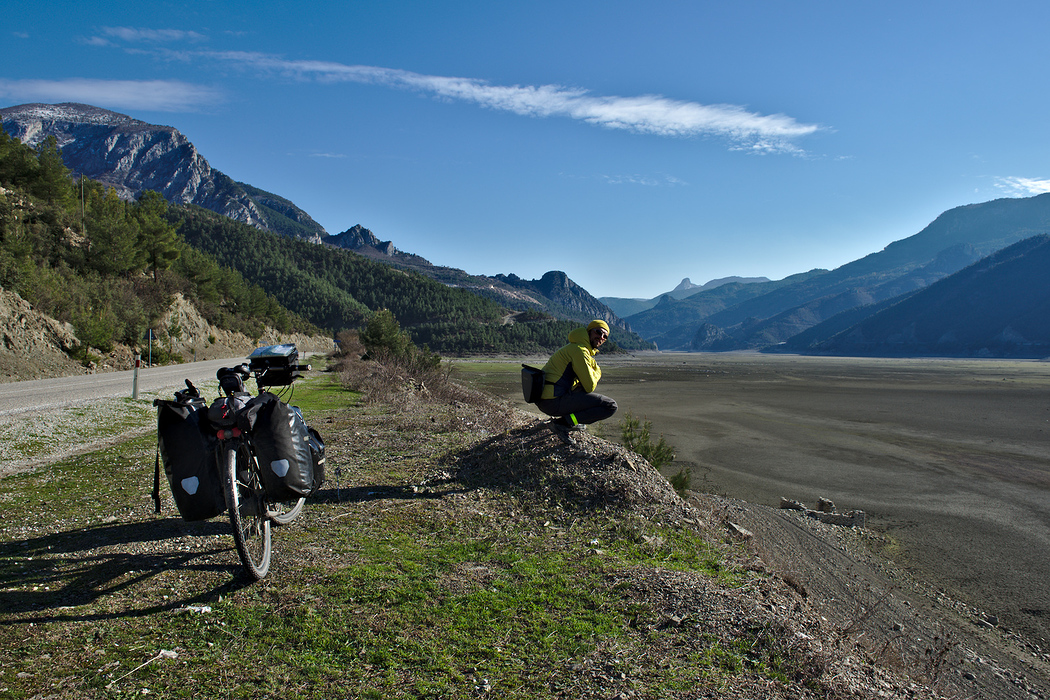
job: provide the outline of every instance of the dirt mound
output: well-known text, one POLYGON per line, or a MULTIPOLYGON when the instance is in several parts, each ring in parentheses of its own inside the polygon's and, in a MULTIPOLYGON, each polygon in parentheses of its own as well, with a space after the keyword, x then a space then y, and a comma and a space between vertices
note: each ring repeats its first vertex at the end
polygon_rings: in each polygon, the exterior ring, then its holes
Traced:
POLYGON ((592 511, 596 508, 611 508, 623 511, 632 510, 644 515, 678 519, 687 516, 684 504, 665 478, 640 456, 618 445, 582 432, 572 433, 566 444, 555 447, 551 441, 560 441, 547 422, 533 422, 491 437, 456 460, 457 479, 471 486, 514 491, 531 499, 542 501, 555 500, 564 507, 592 511))

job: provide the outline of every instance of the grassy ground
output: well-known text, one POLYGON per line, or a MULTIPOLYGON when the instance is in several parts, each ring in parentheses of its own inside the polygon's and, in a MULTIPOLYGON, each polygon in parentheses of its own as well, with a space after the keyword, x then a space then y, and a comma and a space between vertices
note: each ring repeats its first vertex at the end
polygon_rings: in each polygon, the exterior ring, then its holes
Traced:
POLYGON ((150 434, 0 481, 0 698, 192 697, 311 698, 549 698, 829 697, 925 691, 835 647, 817 615, 795 591, 757 564, 745 548, 723 542, 721 523, 688 509, 651 466, 589 434, 565 445, 548 429, 468 397, 434 400, 423 386, 409 381, 395 402, 378 404, 342 389, 327 375, 303 382, 292 399, 327 440, 328 481, 294 524, 276 530, 274 561, 269 577, 254 585, 242 574, 225 519, 186 524, 178 516, 165 486, 163 511, 155 515, 151 498, 156 439, 150 434))

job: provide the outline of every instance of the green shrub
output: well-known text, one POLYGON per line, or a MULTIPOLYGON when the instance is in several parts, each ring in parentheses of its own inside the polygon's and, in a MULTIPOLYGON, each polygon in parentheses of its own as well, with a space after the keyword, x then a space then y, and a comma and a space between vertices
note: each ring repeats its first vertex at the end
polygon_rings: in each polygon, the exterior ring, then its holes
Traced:
POLYGON ((622 445, 643 457, 655 468, 659 470, 663 466, 673 462, 676 455, 674 449, 667 444, 663 435, 654 443, 651 436, 651 422, 647 420, 642 422, 627 413, 620 424, 622 445))

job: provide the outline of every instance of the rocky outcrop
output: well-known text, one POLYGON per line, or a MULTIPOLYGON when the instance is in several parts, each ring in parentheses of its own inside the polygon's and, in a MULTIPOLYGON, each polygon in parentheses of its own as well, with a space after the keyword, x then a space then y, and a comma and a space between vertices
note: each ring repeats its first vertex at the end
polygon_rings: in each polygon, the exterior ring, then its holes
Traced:
POLYGON ((866 524, 866 515, 864 511, 856 510, 840 513, 830 499, 820 498, 815 509, 808 509, 798 501, 782 498, 779 507, 783 509, 800 511, 810 517, 826 524, 848 527, 855 527, 864 528, 866 524))
POLYGON ((183 134, 173 127, 153 125, 122 114, 83 104, 65 103, 57 105, 27 104, 0 110, 0 120, 8 134, 34 147, 54 135, 65 163, 73 172, 114 188, 123 199, 134 199, 149 189, 159 192, 170 202, 197 205, 257 228, 318 240, 327 233, 304 212, 287 200, 239 183, 212 167, 183 134), (281 217, 297 223, 295 227, 282 226, 281 217))
POLYGON ((0 382, 76 374, 85 372, 67 353, 79 344, 72 325, 58 321, 37 312, 17 294, 0 288, 0 382))
POLYGON ((295 344, 301 352, 314 352, 329 353, 335 350, 334 340, 328 336, 308 336, 301 334, 283 334, 268 327, 259 339, 253 339, 241 334, 220 329, 208 323, 191 303, 180 294, 176 294, 168 314, 158 322, 156 331, 161 345, 177 352, 188 360, 202 360, 248 354, 258 346, 291 343, 295 344))
POLYGON ((705 323, 700 326, 690 344, 690 350, 696 352, 716 352, 727 348, 731 346, 732 340, 731 336, 722 329, 712 324, 705 323))
POLYGON ((548 300, 558 307, 571 312, 572 316, 605 320, 610 326, 630 331, 630 326, 605 305, 573 281, 563 271, 551 271, 546 273, 538 280, 526 281, 514 274, 504 275, 497 275, 493 278, 510 287, 530 291, 548 300))
POLYGON ((392 256, 399 252, 393 245, 391 241, 380 241, 371 230, 358 224, 343 232, 329 237, 325 242, 337 247, 356 251, 362 248, 370 248, 383 255, 392 256))
MULTIPOLYGON (((13 292, 0 288, 0 382, 8 382, 129 369, 133 368, 136 349, 117 344, 106 356, 99 356, 96 349, 89 352, 95 359, 85 365, 73 359, 68 353, 80 345, 73 327, 33 310, 29 303, 13 292)), ((221 329, 209 324, 185 298, 177 294, 168 312, 159 322, 155 331, 158 345, 181 355, 186 361, 246 356, 259 345, 295 343, 301 352, 329 353, 335 349, 334 340, 328 336, 308 336, 301 334, 283 334, 268 327, 258 339, 221 329)))

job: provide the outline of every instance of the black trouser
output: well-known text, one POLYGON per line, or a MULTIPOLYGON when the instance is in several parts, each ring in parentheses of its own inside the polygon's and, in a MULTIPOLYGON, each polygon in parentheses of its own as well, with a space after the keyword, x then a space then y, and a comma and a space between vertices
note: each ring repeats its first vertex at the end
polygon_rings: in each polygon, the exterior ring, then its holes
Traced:
POLYGON ((587 393, 579 389, 552 399, 542 399, 536 402, 536 406, 547 415, 558 417, 574 414, 578 424, 590 424, 610 417, 617 411, 617 404, 613 399, 597 393, 587 393))

